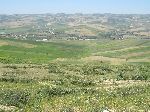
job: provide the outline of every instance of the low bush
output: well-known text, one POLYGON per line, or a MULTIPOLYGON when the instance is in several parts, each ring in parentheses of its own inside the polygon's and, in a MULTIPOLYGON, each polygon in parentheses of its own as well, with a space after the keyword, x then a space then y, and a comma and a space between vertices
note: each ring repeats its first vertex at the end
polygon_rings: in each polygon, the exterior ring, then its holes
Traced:
POLYGON ((27 104, 30 98, 30 93, 28 91, 24 90, 23 91, 19 90, 1 90, 0 93, 0 104, 9 106, 13 106, 17 107, 22 108, 27 104))

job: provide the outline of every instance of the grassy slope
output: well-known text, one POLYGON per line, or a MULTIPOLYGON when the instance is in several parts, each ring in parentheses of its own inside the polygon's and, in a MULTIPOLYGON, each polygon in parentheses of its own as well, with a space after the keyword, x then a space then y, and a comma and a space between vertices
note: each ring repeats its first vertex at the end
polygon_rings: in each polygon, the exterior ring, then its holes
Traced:
MULTIPOLYGON (((28 112, 41 112, 39 111, 48 112, 92 112, 99 112, 106 108, 110 109, 110 110, 119 112, 126 111, 132 112, 149 111, 150 109, 149 104, 150 102, 149 97, 150 88, 149 83, 150 75, 149 77, 150 69, 149 71, 150 63, 145 63, 143 62, 134 64, 130 64, 126 63, 122 65, 111 65, 102 61, 89 61, 91 60, 84 61, 84 57, 91 57, 96 55, 100 56, 104 56, 113 57, 116 52, 115 58, 119 59, 123 55, 125 56, 134 53, 144 52, 148 52, 149 45, 149 41, 145 40, 117 40, 113 41, 111 40, 89 41, 55 41, 47 43, 30 41, 25 41, 5 39, 0 39, 0 61, 5 64, 0 64, 0 111, 20 111, 21 109, 28 112), (28 64, 30 63, 36 63, 34 64, 28 64)), ((138 57, 140 59, 148 59, 149 55, 144 55, 142 58, 139 54, 138 57)), ((138 62, 135 57, 135 62, 138 62)))
POLYGON ((143 65, 139 66, 133 65, 122 65, 114 66, 98 62, 96 63, 77 64, 67 63, 69 64, 63 63, 52 63, 48 65, 10 65, 2 64, 0 67, 1 71, 0 72, 0 105, 8 106, 6 107, 10 109, 10 106, 14 106, 14 110, 22 109, 29 112, 38 111, 49 111, 56 112, 71 111, 76 112, 77 110, 80 112, 93 112, 102 110, 104 108, 108 108, 112 110, 116 110, 117 112, 124 111, 140 112, 140 110, 145 111, 149 110, 149 93, 150 89, 149 82, 141 81, 128 81, 128 79, 142 76, 147 75, 149 79, 149 65, 143 65), (119 77, 118 81, 115 80, 119 77), (120 79, 124 77, 126 79, 120 79))
POLYGON ((91 56, 102 56, 114 58, 133 59, 144 59, 148 60, 150 57, 149 58, 150 51, 149 53, 150 45, 150 41, 148 40, 140 40, 136 39, 126 40, 109 40, 89 41, 55 41, 46 43, 40 42, 27 41, 11 40, 1 39, 0 42, 0 61, 4 63, 49 63, 49 62, 58 58, 79 58, 91 56))
POLYGON ((49 63, 51 60, 59 58, 75 58, 83 56, 89 53, 86 50, 86 46, 81 44, 77 44, 73 42, 74 43, 62 42, 52 42, 48 43, 38 42, 25 41, 27 42, 22 41, 18 41, 14 42, 16 40, 0 40, 1 43, 7 43, 0 46, 0 55, 1 61, 5 63, 5 62, 15 63, 49 63), (18 46, 18 44, 26 44, 26 46, 18 46), (30 49, 30 46, 34 46, 32 47, 30 49))

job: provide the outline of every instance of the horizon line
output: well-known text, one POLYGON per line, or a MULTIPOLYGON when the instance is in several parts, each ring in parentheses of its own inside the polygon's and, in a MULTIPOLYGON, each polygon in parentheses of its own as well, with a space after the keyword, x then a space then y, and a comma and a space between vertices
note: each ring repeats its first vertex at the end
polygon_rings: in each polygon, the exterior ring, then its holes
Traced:
POLYGON ((112 14, 125 15, 149 15, 150 13, 108 13, 110 12, 102 13, 81 13, 83 12, 69 13, 62 12, 54 13, 50 13, 44 12, 46 13, 0 13, 0 15, 36 15, 49 14, 55 15, 58 14, 67 14, 65 15, 74 14, 72 15, 79 14, 84 14, 82 15, 90 14, 88 15, 97 14, 112 14))

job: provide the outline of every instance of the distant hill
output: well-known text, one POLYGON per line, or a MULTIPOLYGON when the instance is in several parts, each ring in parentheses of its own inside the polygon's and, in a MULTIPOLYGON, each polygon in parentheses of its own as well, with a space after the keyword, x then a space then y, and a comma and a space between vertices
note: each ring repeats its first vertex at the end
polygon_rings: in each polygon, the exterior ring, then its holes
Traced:
POLYGON ((28 40, 41 40, 45 39, 49 40, 53 39, 74 40, 91 40, 103 38, 117 39, 132 38, 136 38, 149 39, 150 37, 150 16, 147 14, 143 15, 135 14, 67 14, 61 13, 59 14, 31 14, 9 15, 0 15, 0 37, 7 38, 16 38, 28 40))

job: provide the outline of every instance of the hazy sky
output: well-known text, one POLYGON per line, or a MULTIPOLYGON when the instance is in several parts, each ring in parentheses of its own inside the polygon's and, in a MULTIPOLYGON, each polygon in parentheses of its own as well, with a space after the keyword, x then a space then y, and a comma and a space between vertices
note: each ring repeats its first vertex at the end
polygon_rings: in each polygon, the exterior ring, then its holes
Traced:
POLYGON ((63 13, 61 12, 68 13, 142 13, 150 14, 150 0, 0 0, 0 14, 9 14, 32 13, 63 13))

